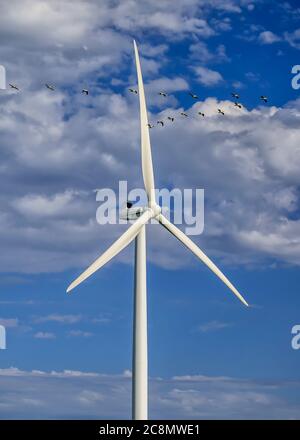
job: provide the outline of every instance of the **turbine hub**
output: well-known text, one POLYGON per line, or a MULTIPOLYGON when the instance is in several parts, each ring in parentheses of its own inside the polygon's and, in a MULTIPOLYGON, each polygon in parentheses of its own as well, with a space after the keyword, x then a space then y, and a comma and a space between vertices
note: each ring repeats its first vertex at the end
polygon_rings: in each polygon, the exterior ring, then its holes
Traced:
POLYGON ((161 212, 161 208, 157 203, 153 202, 152 201, 149 205, 149 207, 151 210, 153 214, 153 217, 157 217, 161 212))

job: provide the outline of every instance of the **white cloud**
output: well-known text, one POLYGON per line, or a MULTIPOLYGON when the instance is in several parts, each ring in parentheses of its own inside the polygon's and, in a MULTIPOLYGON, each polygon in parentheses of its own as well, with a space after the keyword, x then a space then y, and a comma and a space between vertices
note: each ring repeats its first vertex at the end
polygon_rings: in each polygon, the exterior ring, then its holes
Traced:
POLYGON ((38 332, 34 334, 34 338, 39 339, 55 339, 56 337, 54 333, 48 332, 40 332, 42 331, 38 332))
MULTIPOLYGON (((95 220, 97 205, 93 191, 96 186, 116 188, 119 179, 128 179, 131 187, 141 186, 139 140, 138 102, 135 96, 105 95, 95 98, 95 109, 80 108, 68 121, 63 122, 63 113, 60 106, 62 130, 52 139, 48 133, 57 126, 56 116, 52 121, 52 110, 49 111, 50 118, 45 129, 39 120, 30 121, 19 119, 20 111, 10 111, 10 120, 7 119, 7 109, 2 109, 2 140, 6 159, 1 163, 6 185, 1 197, 2 209, 0 234, 3 245, 8 250, 0 256, 2 270, 19 270, 23 272, 58 271, 73 267, 85 267, 125 230, 126 226, 98 226, 95 220), (14 184, 16 175, 27 183, 22 186, 14 184), (116 118, 121 135, 114 130, 116 118), (24 138, 29 139, 25 149, 22 143, 24 138), (18 125, 18 131, 8 128, 18 125), (44 187, 38 187, 44 178, 44 187)), ((298 236, 298 220, 290 218, 298 202, 299 165, 300 161, 297 146, 299 142, 299 102, 294 102, 283 108, 259 107, 251 111, 235 108, 231 102, 209 98, 186 109, 190 116, 184 120, 179 115, 181 109, 167 103, 165 110, 157 114, 149 114, 150 120, 166 119, 169 114, 175 115, 175 122, 167 124, 162 130, 152 129, 151 134, 157 186, 165 184, 161 177, 167 176, 169 185, 187 188, 204 187, 210 203, 206 204, 206 222, 201 241, 206 251, 223 258, 224 262, 246 263, 262 258, 272 258, 295 264, 300 264, 300 253, 292 235, 298 236), (287 245, 279 249, 262 240, 255 252, 255 234, 266 236, 272 234, 287 245), (225 118, 217 115, 217 107, 225 110, 225 118), (201 109, 206 115, 202 121, 197 114, 201 109), (211 169, 218 170, 212 180, 211 169), (172 152, 172 167, 170 163, 170 152, 172 152), (234 183, 239 180, 239 190, 234 183)), ((192 260, 182 258, 182 248, 157 227, 152 226, 149 254, 149 258, 164 267, 178 267, 183 264, 190 265, 192 260), (163 237, 167 237, 158 256, 157 247, 163 237)), ((187 84, 179 79, 149 82, 148 97, 159 98, 156 91, 161 88, 184 90, 187 84)), ((118 261, 132 261, 126 252, 118 256, 118 261)), ((22 108, 22 96, 15 98, 11 96, 9 100, 21 99, 17 107, 22 108)))
POLYGON ((234 81, 232 84, 233 88, 236 90, 240 90, 244 88, 245 88, 245 84, 243 82, 239 81, 234 81))
MULTIPOLYGON (((62 216, 69 216, 74 214, 74 209, 76 213, 76 202, 78 199, 79 193, 71 190, 66 190, 65 192, 56 194, 51 196, 36 194, 28 194, 13 201, 14 208, 21 214, 30 217, 32 220, 32 217, 48 218, 62 216)), ((78 210, 82 209, 82 204, 77 207, 78 210)))
POLYGON ((281 41, 281 38, 277 35, 274 33, 270 31, 264 31, 260 33, 258 39, 261 44, 272 44, 281 41))
POLYGON ((0 318, 0 325, 2 325, 7 328, 11 328, 18 327, 19 323, 19 320, 16 318, 0 318))
MULTIPOLYGON (((68 418, 73 419, 89 418, 104 419, 125 419, 130 418, 131 384, 131 374, 109 375, 76 371, 49 372, 36 370, 32 371, 23 371, 16 368, 0 369, 1 413, 1 418, 44 419, 68 418), (14 393, 17 388, 19 393, 14 393)), ((298 399, 290 398, 288 392, 300 386, 297 382, 278 381, 268 382, 217 376, 198 375, 177 376, 170 379, 150 378, 150 416, 154 419, 275 419, 299 419, 299 404, 298 399)))
POLYGON ((293 47, 297 49, 300 49, 300 29, 296 29, 295 31, 291 32, 285 32, 284 36, 287 42, 293 47))
POLYGON ((175 3, 169 0, 161 3, 154 4, 148 0, 142 3, 125 0, 119 3, 112 14, 113 18, 113 24, 119 29, 127 31, 140 28, 147 29, 151 29, 157 31, 162 34, 166 35, 170 34, 176 37, 178 34, 193 33, 206 37, 213 35, 213 31, 204 18, 195 16, 198 11, 198 6, 195 0, 184 1, 175 3))
POLYGON ((202 66, 197 66, 193 68, 193 69, 197 77, 198 82, 205 86, 209 86, 207 87, 213 86, 219 84, 223 82, 223 78, 221 74, 218 72, 207 68, 202 66))
MULTIPOLYGON (((3 102, 0 111, 1 177, 2 189, 1 193, 0 236, 2 247, 0 262, 2 270, 27 273, 52 272, 85 267, 116 239, 126 226, 98 226, 95 217, 97 205, 93 188, 110 187, 116 189, 119 179, 128 180, 130 187, 142 187, 140 163, 138 99, 126 90, 136 80, 131 39, 125 30, 155 10, 161 14, 170 14, 178 27, 171 31, 168 24, 162 25, 162 34, 176 32, 183 39, 187 28, 200 25, 194 18, 202 19, 215 9, 237 13, 254 2, 225 1, 211 3, 188 0, 176 3, 168 1, 155 5, 149 1, 136 4, 128 1, 114 3, 114 13, 108 10, 108 3, 104 1, 101 8, 96 0, 84 5, 80 0, 73 2, 74 9, 66 2, 44 0, 39 8, 35 3, 32 14, 18 14, 17 1, 7 4, 7 23, 0 15, 0 32, 3 42, 0 48, 1 63, 6 61, 9 77, 21 85, 21 93, 8 91, 0 95, 3 102), (83 83, 88 83, 92 94, 87 98, 80 94, 83 83), (46 80, 58 86, 53 94, 43 87, 46 80), (112 91, 111 81, 120 79, 119 90, 112 91), (129 76, 119 74, 125 66, 130 67, 129 76), (75 35, 67 28, 79 24, 75 35), (36 69, 36 59, 41 61, 36 69)), ((222 259, 223 263, 247 264, 263 259, 300 265, 298 236, 299 222, 295 208, 298 202, 299 172, 299 101, 282 108, 258 107, 252 111, 235 109, 230 101, 218 101, 214 96, 187 108, 189 119, 180 118, 177 95, 189 89, 189 81, 183 76, 167 77, 145 76, 148 102, 158 107, 149 108, 149 118, 154 121, 174 114, 175 122, 151 131, 157 186, 204 187, 207 196, 205 230, 200 242, 210 256, 222 259), (165 100, 156 94, 162 88, 172 95, 165 100), (216 113, 219 107, 225 110, 225 118, 216 113), (202 121, 196 113, 200 110, 206 114, 202 121), (259 239, 269 236, 269 241, 259 239)), ((153 262, 167 268, 191 265, 193 261, 178 244, 156 226, 150 229, 149 258, 153 262), (164 245, 157 250, 164 238, 164 245)), ((168 43, 151 47, 144 42, 142 62, 160 69, 168 55, 168 43)), ((201 85, 221 85, 223 78, 219 72, 200 66, 195 72, 201 85)), ((201 40, 196 46, 207 63, 216 56, 224 57, 225 49, 219 46, 211 53, 201 40)), ((143 19, 137 28, 157 31, 155 20, 150 23, 143 19)), ((115 260, 131 264, 130 252, 126 251, 115 260)), ((259 76, 248 71, 247 80, 260 81, 259 76)), ((26 0, 21 10, 32 7, 32 0, 26 0)), ((251 32, 262 32, 261 27, 251 32)))
POLYGON ((197 328, 197 330, 203 333, 211 332, 221 330, 227 328, 232 327, 233 324, 231 323, 214 320, 200 325, 197 328))
POLYGON ((183 78, 178 77, 172 78, 163 77, 163 78, 156 79, 151 81, 147 83, 145 87, 146 87, 149 94, 152 93, 157 93, 160 91, 165 91, 169 93, 187 90, 189 86, 186 80, 183 78))
POLYGON ((56 322, 64 324, 72 324, 77 323, 82 320, 82 316, 80 315, 66 315, 52 314, 47 316, 36 318, 35 322, 39 323, 52 322, 56 322))
POLYGON ((125 370, 123 373, 124 377, 131 378, 132 378, 132 371, 130 370, 125 370))
POLYGON ((93 333, 85 331, 79 330, 72 330, 68 332, 68 335, 72 337, 82 337, 87 338, 85 337, 90 337, 94 334, 93 333))
POLYGON ((79 394, 78 398, 79 402, 85 405, 95 405, 97 402, 102 401, 104 400, 104 396, 101 393, 89 390, 84 390, 79 394))
POLYGON ((147 102, 148 106, 153 104, 159 108, 165 108, 166 106, 170 106, 175 107, 177 104, 177 100, 173 93, 189 90, 189 85, 186 79, 178 77, 173 78, 162 77, 152 80, 145 84, 145 89, 148 97, 147 102), (159 96, 160 91, 166 92, 168 96, 166 97, 159 96))
POLYGON ((245 75, 246 79, 252 82, 258 82, 260 79, 261 78, 259 73, 255 72, 247 72, 245 75))
POLYGON ((197 43, 193 43, 189 48, 191 55, 191 60, 198 60, 202 63, 212 63, 226 62, 231 61, 227 55, 226 51, 226 47, 222 44, 219 45, 214 52, 209 49, 207 44, 202 41, 198 41, 197 43))
POLYGON ((101 375, 97 373, 72 370, 64 370, 60 372, 54 371, 47 372, 39 370, 25 371, 15 367, 10 367, 5 369, 0 369, 0 375, 10 377, 22 376, 27 377, 37 377, 41 376, 50 377, 73 378, 90 377, 101 377, 106 375, 101 375))
POLYGON ((106 316, 102 315, 104 316, 100 316, 92 319, 91 322, 95 324, 106 324, 111 322, 111 316, 106 316))

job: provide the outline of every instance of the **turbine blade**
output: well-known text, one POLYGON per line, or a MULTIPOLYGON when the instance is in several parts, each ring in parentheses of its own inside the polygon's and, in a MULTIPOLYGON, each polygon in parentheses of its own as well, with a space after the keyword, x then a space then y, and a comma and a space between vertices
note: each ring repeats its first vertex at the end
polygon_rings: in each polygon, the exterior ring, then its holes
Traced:
POLYGON ((142 227, 146 224, 153 214, 148 209, 133 225, 129 227, 125 233, 117 240, 96 260, 77 278, 71 283, 67 289, 67 293, 72 290, 86 279, 103 266, 108 262, 127 246, 137 235, 142 227))
POLYGON ((141 68, 138 49, 134 39, 134 46, 138 83, 139 96, 140 110, 141 138, 141 149, 142 171, 144 183, 148 198, 148 202, 155 202, 155 198, 154 189, 155 189, 153 168, 151 148, 146 104, 143 81, 141 68))
POLYGON ((247 302, 222 272, 218 268, 191 239, 187 236, 179 229, 165 218, 161 213, 158 218, 159 222, 172 234, 180 241, 190 250, 205 264, 218 276, 220 280, 224 282, 227 287, 231 290, 244 305, 248 306, 247 302))

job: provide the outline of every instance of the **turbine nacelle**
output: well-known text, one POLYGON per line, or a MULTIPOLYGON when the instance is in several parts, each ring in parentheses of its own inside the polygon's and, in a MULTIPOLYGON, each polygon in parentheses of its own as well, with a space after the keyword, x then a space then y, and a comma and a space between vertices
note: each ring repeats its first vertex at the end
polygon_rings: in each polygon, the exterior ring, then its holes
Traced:
MULTIPOLYGON (((120 211, 120 219, 125 220, 134 220, 138 219, 141 215, 147 211, 151 214, 151 218, 158 218, 162 211, 162 208, 155 202, 149 202, 149 206, 133 206, 133 202, 127 202, 125 207, 120 211)), ((163 209, 166 210, 167 208, 163 209)))
POLYGON ((139 218, 145 211, 148 208, 146 207, 134 207, 128 208, 126 207, 120 211, 120 219, 125 220, 135 220, 139 218))
POLYGON ((145 211, 146 208, 145 207, 137 206, 133 206, 134 204, 135 203, 131 201, 127 201, 126 204, 126 206, 121 209, 120 212, 120 219, 125 220, 135 220, 139 218, 145 211))

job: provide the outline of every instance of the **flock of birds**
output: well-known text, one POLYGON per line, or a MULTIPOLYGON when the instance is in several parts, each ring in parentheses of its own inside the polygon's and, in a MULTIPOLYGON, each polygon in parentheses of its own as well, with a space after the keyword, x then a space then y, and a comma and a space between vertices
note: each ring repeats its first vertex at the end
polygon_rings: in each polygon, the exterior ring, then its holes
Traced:
MULTIPOLYGON (((244 106, 239 102, 240 96, 239 94, 232 92, 231 95, 235 100, 233 105, 241 110, 244 106)), ((56 90, 54 86, 46 82, 45 87, 52 92, 56 90)), ((195 100, 199 100, 199 97, 195 94, 189 91, 188 93, 190 97, 195 100)), ((13 84, 9 84, 10 88, 17 91, 20 91, 20 89, 17 85, 13 84)), ((263 95, 259 97, 262 102, 267 103, 268 101, 268 97, 263 95)), ((219 108, 218 107, 217 111, 219 115, 225 116, 225 111, 219 108)), ((81 93, 87 96, 89 95, 89 89, 82 89, 81 93)), ((165 98, 169 95, 165 92, 161 90, 158 94, 165 98)), ((138 94, 138 90, 132 88, 128 88, 130 92, 137 95, 138 94)), ((165 123, 163 120, 158 120, 156 125, 161 125, 161 127, 164 127, 165 123)), ((189 115, 185 112, 180 112, 180 116, 187 118, 189 115)), ((176 121, 174 116, 168 116, 167 119, 172 122, 176 121)), ((205 118, 205 113, 198 111, 198 115, 205 118)), ((150 129, 155 127, 155 124, 148 123, 148 126, 150 129)))
MULTIPOLYGON (((240 96, 236 93, 232 92, 231 95, 235 100, 234 102, 234 106, 242 110, 243 106, 240 102, 239 103, 240 96)), ((195 94, 191 92, 188 92, 189 96, 193 99, 195 100, 199 100, 199 97, 195 94)), ((260 100, 267 104, 268 100, 268 97, 264 95, 260 96, 260 100)), ((165 98, 169 95, 165 91, 161 91, 157 94, 165 98)), ((163 120, 158 120, 156 125, 160 125, 164 128, 165 123, 163 120)), ((129 87, 129 91, 134 94, 138 94, 138 90, 129 87)), ((218 114, 225 116, 225 111, 219 108, 217 110, 218 114)), ((189 116, 186 112, 180 112, 180 115, 186 118, 189 116)), ((175 118, 174 116, 168 116, 167 119, 172 122, 174 122, 175 118)), ((200 111, 199 110, 198 115, 202 117, 205 117, 205 113, 204 113, 200 111)), ((155 127, 155 125, 150 123, 149 122, 148 126, 150 129, 155 127)))
MULTIPOLYGON (((55 91, 56 90, 55 86, 54 86, 50 84, 46 83, 45 86, 48 90, 53 91, 55 91)), ((20 91, 20 89, 17 85, 13 84, 10 83, 9 86, 12 89, 18 91, 20 91)), ((89 90, 87 89, 82 89, 82 94, 87 95, 89 95, 89 90)))

